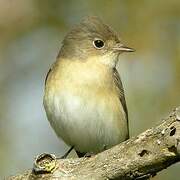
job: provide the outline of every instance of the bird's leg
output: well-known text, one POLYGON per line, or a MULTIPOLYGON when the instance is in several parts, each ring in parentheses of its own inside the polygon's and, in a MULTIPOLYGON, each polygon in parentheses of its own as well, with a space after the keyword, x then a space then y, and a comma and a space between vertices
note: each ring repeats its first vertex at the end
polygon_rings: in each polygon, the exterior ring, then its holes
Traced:
POLYGON ((95 155, 96 154, 92 152, 88 152, 83 156, 86 157, 91 157, 95 155))
POLYGON ((76 153, 79 158, 84 157, 86 153, 82 153, 78 151, 76 151, 76 153))
POLYGON ((96 154, 92 152, 82 153, 78 151, 76 151, 77 154, 79 158, 84 157, 90 157, 96 154))
POLYGON ((104 145, 103 147, 103 151, 107 150, 107 145, 104 145))
MULTIPOLYGON (((85 153, 83 157, 90 157, 96 154, 92 152, 88 152, 86 153, 85 153)), ((107 145, 104 145, 103 147, 103 151, 107 150, 107 145)))
POLYGON ((74 147, 75 146, 71 146, 69 150, 62 156, 59 158, 57 159, 65 159, 73 149, 74 147))
MULTIPOLYGON (((76 155, 77 154, 79 158, 84 157, 90 157, 96 154, 92 152, 81 153, 83 152, 76 151, 76 155)), ((102 151, 108 150, 107 149, 107 145, 103 145, 103 150, 102 151)))

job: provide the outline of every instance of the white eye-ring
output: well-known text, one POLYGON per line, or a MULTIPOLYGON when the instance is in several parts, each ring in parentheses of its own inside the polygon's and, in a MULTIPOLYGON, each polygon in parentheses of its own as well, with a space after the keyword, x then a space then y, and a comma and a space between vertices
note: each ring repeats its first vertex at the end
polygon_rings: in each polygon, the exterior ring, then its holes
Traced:
POLYGON ((95 39, 93 42, 94 47, 97 49, 102 49, 105 45, 104 41, 101 39, 95 39))

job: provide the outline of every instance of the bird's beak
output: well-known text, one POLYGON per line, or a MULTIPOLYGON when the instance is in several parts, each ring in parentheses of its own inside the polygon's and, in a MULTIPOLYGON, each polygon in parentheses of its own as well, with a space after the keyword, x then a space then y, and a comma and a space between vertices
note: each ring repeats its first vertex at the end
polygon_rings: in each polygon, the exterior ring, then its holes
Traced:
POLYGON ((135 50, 135 49, 122 45, 124 44, 118 43, 117 43, 113 49, 113 50, 123 52, 134 52, 135 50))

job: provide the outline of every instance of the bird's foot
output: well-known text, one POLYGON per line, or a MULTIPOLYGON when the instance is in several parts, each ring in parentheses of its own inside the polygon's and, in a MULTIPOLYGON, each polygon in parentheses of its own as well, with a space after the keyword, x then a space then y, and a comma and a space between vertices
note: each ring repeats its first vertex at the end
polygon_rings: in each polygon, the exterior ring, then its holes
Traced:
POLYGON ((92 152, 87 152, 84 156, 85 157, 89 157, 87 158, 94 156, 96 154, 92 152))
POLYGON ((73 150, 74 146, 71 146, 73 147, 69 147, 71 148, 62 156, 58 158, 57 156, 57 159, 64 159, 69 155, 72 150, 73 150))

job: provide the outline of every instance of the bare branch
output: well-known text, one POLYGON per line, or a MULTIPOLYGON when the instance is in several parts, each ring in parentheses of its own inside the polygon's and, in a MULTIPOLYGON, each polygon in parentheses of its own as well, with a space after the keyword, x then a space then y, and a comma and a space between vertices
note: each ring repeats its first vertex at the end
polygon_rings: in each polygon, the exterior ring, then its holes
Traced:
POLYGON ((7 178, 13 180, 22 179, 20 180, 43 179, 64 179, 79 179, 103 179, 147 179, 152 176, 156 175, 156 173, 179 161, 180 161, 180 106, 170 114, 170 116, 163 120, 160 124, 153 128, 147 130, 138 136, 130 139, 110 149, 89 158, 82 158, 68 159, 56 160, 53 156, 49 155, 45 155, 40 157, 36 162, 40 169, 36 167, 33 172, 31 169, 23 174, 7 178))

